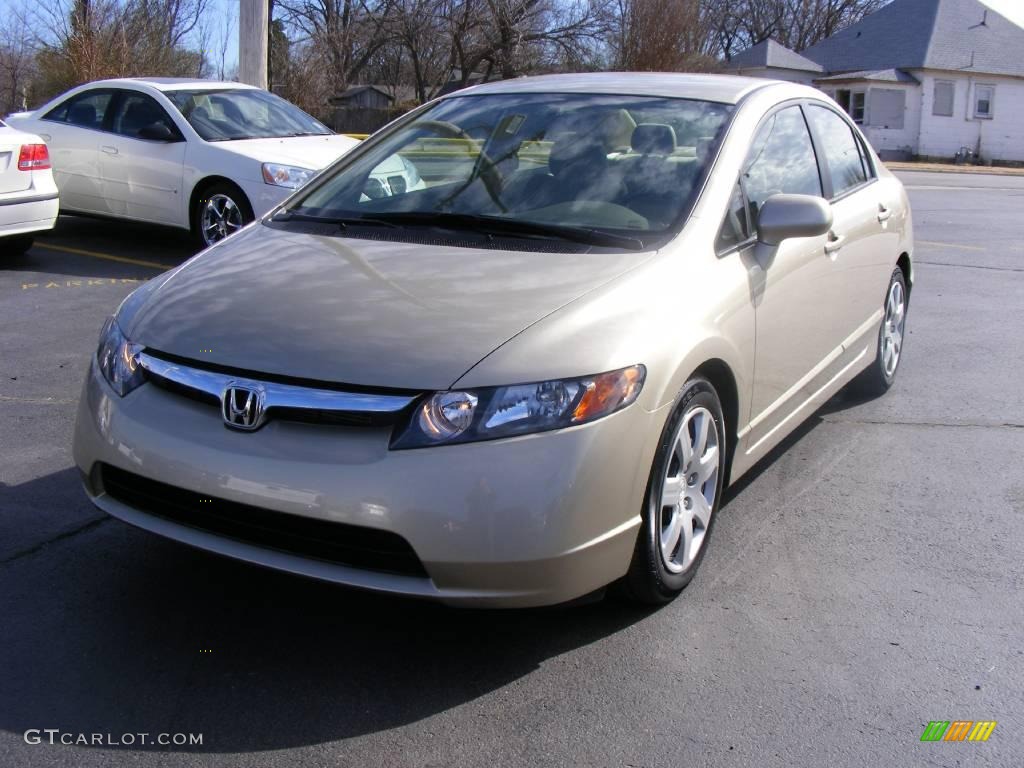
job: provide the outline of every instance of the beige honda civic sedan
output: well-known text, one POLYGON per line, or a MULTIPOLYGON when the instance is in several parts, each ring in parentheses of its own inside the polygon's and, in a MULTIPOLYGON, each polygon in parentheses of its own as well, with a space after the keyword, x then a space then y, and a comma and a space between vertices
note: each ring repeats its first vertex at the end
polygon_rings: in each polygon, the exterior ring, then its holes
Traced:
POLYGON ((585 74, 518 79, 460 91, 416 109, 353 150, 259 221, 135 291, 106 323, 80 399, 73 453, 92 501, 111 515, 162 536, 252 563, 355 587, 473 606, 536 606, 588 596, 612 584, 641 602, 668 602, 690 582, 706 553, 725 485, 735 481, 826 400, 847 384, 876 395, 891 387, 900 360, 913 273, 911 216, 905 192, 836 103, 810 87, 758 79, 670 74, 585 74), (382 194, 379 168, 405 168, 382 194))

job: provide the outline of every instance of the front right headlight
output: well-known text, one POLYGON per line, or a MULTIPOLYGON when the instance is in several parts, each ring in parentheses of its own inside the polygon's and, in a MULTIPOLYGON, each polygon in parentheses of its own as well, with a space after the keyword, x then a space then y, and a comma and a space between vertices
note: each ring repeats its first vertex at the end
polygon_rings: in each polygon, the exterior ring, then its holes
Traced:
POLYGON ((301 187, 316 175, 317 171, 310 169, 274 163, 263 163, 261 167, 264 182, 271 185, 294 189, 301 187))
POLYGON ((552 430, 583 424, 611 414, 633 403, 642 389, 646 373, 644 365, 635 365, 623 369, 574 379, 553 380, 508 386, 438 392, 429 396, 418 405, 406 427, 392 441, 391 449, 404 449, 487 440, 552 430))
POLYGON ((130 342, 124 335, 114 317, 109 317, 101 331, 97 354, 97 364, 102 375, 118 395, 122 397, 145 382, 144 373, 138 361, 138 355, 144 350, 141 345, 130 342))

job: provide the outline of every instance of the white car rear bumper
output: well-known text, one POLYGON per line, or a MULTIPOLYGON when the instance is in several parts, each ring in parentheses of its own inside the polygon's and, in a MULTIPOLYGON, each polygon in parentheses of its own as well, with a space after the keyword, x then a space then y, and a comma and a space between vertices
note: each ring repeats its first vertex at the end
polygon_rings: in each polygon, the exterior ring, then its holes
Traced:
POLYGON ((54 227, 59 208, 59 200, 56 191, 48 193, 35 193, 31 195, 20 193, 16 196, 0 196, 0 236, 6 236, 31 233, 49 230, 54 227))

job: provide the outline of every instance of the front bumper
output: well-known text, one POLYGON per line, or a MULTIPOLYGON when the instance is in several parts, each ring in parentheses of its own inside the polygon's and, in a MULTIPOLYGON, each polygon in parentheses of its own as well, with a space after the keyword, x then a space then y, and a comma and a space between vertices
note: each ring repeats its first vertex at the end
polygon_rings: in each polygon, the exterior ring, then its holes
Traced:
POLYGON ((390 428, 331 426, 273 420, 255 433, 242 433, 224 428, 218 408, 147 384, 119 399, 91 365, 80 401, 73 453, 94 504, 114 516, 166 537, 253 563, 350 586, 484 607, 521 607, 560 603, 587 594, 621 577, 628 568, 636 539, 648 472, 664 412, 647 412, 636 404, 605 419, 581 427, 506 440, 402 451, 388 451, 390 428), (180 523, 118 501, 105 491, 95 469, 100 463, 220 500, 298 516, 391 532, 405 539, 422 562, 426 577, 364 569, 256 545, 180 523))

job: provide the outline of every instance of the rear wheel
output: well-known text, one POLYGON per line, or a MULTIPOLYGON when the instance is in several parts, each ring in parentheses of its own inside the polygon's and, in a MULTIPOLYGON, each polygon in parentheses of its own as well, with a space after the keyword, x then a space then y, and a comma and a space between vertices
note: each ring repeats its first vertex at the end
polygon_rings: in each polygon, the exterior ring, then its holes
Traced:
POLYGON ((252 209, 244 193, 235 185, 225 182, 217 182, 206 188, 196 201, 192 217, 192 231, 196 245, 201 249, 208 247, 239 230, 254 219, 252 209))
POLYGON ((851 390, 856 394, 866 397, 876 397, 885 393, 893 384, 902 355, 907 311, 907 288, 903 271, 897 267, 892 274, 883 305, 883 317, 877 340, 876 357, 870 366, 851 382, 851 390))
POLYGON ((0 238, 0 252, 7 256, 19 256, 25 253, 32 247, 34 240, 33 236, 20 235, 19 236, 5 237, 0 238))
POLYGON ((686 383, 672 415, 666 424, 650 476, 643 512, 643 523, 630 568, 622 584, 628 596, 641 602, 658 604, 670 601, 692 580, 704 556, 722 492, 726 451, 724 420, 718 395, 709 381, 695 377, 686 383))

